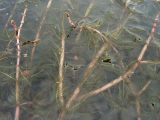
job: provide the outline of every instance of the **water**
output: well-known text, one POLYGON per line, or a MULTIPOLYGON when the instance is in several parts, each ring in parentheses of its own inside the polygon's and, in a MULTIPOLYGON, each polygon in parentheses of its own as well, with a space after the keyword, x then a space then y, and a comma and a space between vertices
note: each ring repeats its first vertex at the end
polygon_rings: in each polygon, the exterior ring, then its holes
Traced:
MULTIPOLYGON (((21 48, 21 55, 20 90, 20 100, 21 104, 29 103, 21 106, 20 120, 56 120, 59 112, 60 106, 56 97, 57 91, 57 84, 59 65, 59 54, 61 43, 62 26, 61 26, 64 12, 69 12, 71 19, 79 26, 75 29, 71 28, 66 16, 64 18, 64 28, 68 36, 65 40, 64 83, 64 96, 66 101, 81 80, 87 66, 105 42, 98 34, 90 30, 84 29, 80 32, 80 25, 89 26, 100 31, 109 38, 116 50, 109 46, 104 53, 99 59, 93 70, 89 76, 87 81, 83 86, 80 95, 82 95, 103 85, 113 80, 125 72, 135 61, 149 34, 156 15, 160 9, 159 8, 160 3, 153 0, 132 0, 126 5, 124 0, 68 0, 54 0, 49 10, 40 32, 40 41, 37 46, 33 60, 33 64, 30 69, 30 62, 31 52, 33 45, 29 44, 21 48), (30 72, 29 76, 23 76, 26 69, 30 72), (105 60, 109 58, 109 62, 105 60)), ((91 97, 85 101, 77 101, 65 115, 65 120, 135 120, 137 117, 136 102, 136 98, 132 92, 139 92, 150 79, 151 83, 140 97, 141 112, 140 113, 141 118, 147 120, 158 120, 160 117, 160 99, 159 74, 160 68, 159 64, 141 64, 138 68, 129 78, 131 83, 123 82, 98 95, 91 97)), ((28 41, 34 40, 48 1, 46 0, 30 0, 26 2, 23 0, 5 0, 0 0, 0 30, 0 82, 0 120, 13 120, 16 105, 15 98, 15 88, 16 46, 15 33, 9 21, 5 29, 5 26, 10 15, 12 14, 12 19, 16 21, 17 27, 20 23, 22 13, 26 4, 28 5, 28 10, 22 30, 21 37, 22 43, 28 41)), ((143 60, 148 60, 159 61, 159 48, 160 44, 159 39, 160 28, 158 24, 154 38, 145 55, 143 60)))

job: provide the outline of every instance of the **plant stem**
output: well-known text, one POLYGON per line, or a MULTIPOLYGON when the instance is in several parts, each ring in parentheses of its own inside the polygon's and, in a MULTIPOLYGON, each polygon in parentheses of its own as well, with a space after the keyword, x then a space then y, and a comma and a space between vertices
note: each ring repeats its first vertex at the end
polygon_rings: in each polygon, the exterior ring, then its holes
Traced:
MULTIPOLYGON (((38 29, 37 32, 35 39, 35 40, 39 40, 37 41, 41 40, 39 38, 42 27, 42 26, 44 22, 48 11, 51 5, 53 0, 49 0, 47 6, 45 10, 41 21, 38 29)), ((31 53, 30 64, 30 69, 32 67, 33 59, 36 48, 36 44, 35 44, 32 49, 31 53)))
POLYGON ((16 41, 17 41, 16 45, 17 43, 17 56, 16 71, 16 104, 15 119, 13 120, 19 120, 20 114, 20 89, 19 80, 20 66, 20 57, 21 53, 20 42, 20 38, 19 40, 20 36, 22 27, 24 23, 25 15, 26 17, 27 8, 27 6, 24 10, 23 14, 19 28, 17 28, 16 41))
POLYGON ((61 104, 62 107, 64 103, 63 92, 63 87, 64 73, 64 59, 65 45, 65 38, 66 34, 65 36, 64 23, 64 17, 63 15, 62 24, 62 29, 61 42, 60 57, 59 70, 59 74, 58 89, 58 97, 61 104))

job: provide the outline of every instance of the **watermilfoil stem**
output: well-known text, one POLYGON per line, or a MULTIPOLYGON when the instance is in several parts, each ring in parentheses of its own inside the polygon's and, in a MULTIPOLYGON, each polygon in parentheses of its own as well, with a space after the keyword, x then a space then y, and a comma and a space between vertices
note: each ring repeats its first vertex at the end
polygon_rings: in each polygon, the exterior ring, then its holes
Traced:
POLYGON ((20 41, 20 36, 22 27, 24 23, 25 15, 26 17, 27 8, 27 6, 24 10, 23 14, 19 28, 16 27, 16 24, 13 24, 13 20, 12 22, 15 32, 16 41, 18 42, 16 42, 17 48, 17 56, 16 71, 16 92, 15 90, 16 94, 15 92, 16 96, 16 105, 15 116, 14 120, 19 120, 20 114, 20 88, 19 81, 20 67, 20 58, 21 54, 20 41))
MULTIPOLYGON (((44 22, 49 9, 51 6, 53 0, 49 0, 45 10, 41 21, 38 29, 37 32, 35 39, 37 41, 38 40, 39 42, 40 31, 41 33, 42 26, 44 22)), ((30 63, 30 67, 32 67, 32 64, 34 55, 36 48, 37 45, 35 44, 32 49, 31 54, 30 63)))
POLYGON ((64 73, 64 60, 65 46, 65 38, 66 34, 65 36, 64 23, 64 17, 63 15, 62 24, 62 28, 61 43, 60 56, 59 71, 59 75, 58 86, 57 90, 58 88, 57 96, 60 102, 60 103, 62 107, 64 103, 63 92, 63 87, 64 73))

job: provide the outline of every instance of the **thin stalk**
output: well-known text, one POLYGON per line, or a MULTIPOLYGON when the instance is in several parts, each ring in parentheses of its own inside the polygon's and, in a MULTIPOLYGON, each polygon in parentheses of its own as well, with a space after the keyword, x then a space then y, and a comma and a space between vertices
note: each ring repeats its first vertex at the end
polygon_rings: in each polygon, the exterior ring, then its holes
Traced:
POLYGON ((94 5, 94 0, 92 0, 92 1, 87 8, 85 13, 84 17, 88 17, 88 16, 92 9, 94 5))
POLYGON ((137 116, 137 120, 141 120, 141 116, 140 118, 141 112, 141 110, 140 99, 138 95, 136 98, 136 108, 137 116))
POLYGON ((66 34, 65 36, 64 23, 64 17, 63 15, 62 24, 62 31, 61 42, 60 57, 59 69, 59 73, 58 88, 58 97, 62 107, 64 103, 63 92, 63 87, 64 73, 64 57, 65 53, 64 55, 65 51, 65 38, 66 34))
POLYGON ((138 93, 137 96, 141 96, 146 90, 151 83, 151 81, 148 81, 138 93))
MULTIPOLYGON (((41 40, 39 38, 42 27, 44 22, 49 9, 51 5, 53 0, 49 0, 47 6, 45 10, 42 18, 38 29, 37 32, 35 39, 37 41, 41 40)), ((32 65, 34 55, 36 48, 37 44, 33 45, 33 47, 31 53, 30 63, 30 67, 31 69, 32 65)))
POLYGON ((154 61, 148 60, 144 60, 140 62, 142 63, 140 64, 160 64, 160 61, 154 61))
POLYGON ((151 83, 151 81, 148 81, 143 87, 136 95, 135 93, 136 101, 136 108, 137 116, 137 120, 141 120, 141 111, 140 98, 141 96, 151 83))
POLYGON ((15 90, 16 94, 16 105, 15 116, 14 120, 19 120, 20 114, 20 89, 19 80, 20 66, 20 57, 21 53, 20 42, 20 38, 19 40, 20 36, 22 27, 24 23, 25 15, 26 17, 27 8, 27 6, 24 10, 23 14, 19 28, 18 27, 17 29, 15 25, 15 30, 18 30, 14 32, 16 32, 16 37, 15 35, 16 39, 17 43, 16 42, 17 46, 17 56, 16 71, 16 92, 15 90))
POLYGON ((5 29, 9 26, 8 25, 12 18, 15 12, 17 6, 17 2, 15 2, 15 4, 12 10, 11 9, 11 13, 10 16, 9 16, 7 21, 4 27, 4 30, 7 30, 5 29))

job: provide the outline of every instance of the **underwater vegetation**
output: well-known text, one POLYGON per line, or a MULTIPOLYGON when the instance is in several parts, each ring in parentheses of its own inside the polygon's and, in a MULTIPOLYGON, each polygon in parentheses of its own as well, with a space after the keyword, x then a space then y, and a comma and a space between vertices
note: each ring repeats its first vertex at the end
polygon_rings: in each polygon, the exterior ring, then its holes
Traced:
POLYGON ((160 2, 157 0, 4 0, 0 0, 0 14, 1 22, 0 26, 1 30, 0 35, 0 109, 0 120, 159 120, 160 118, 160 64, 160 2))

